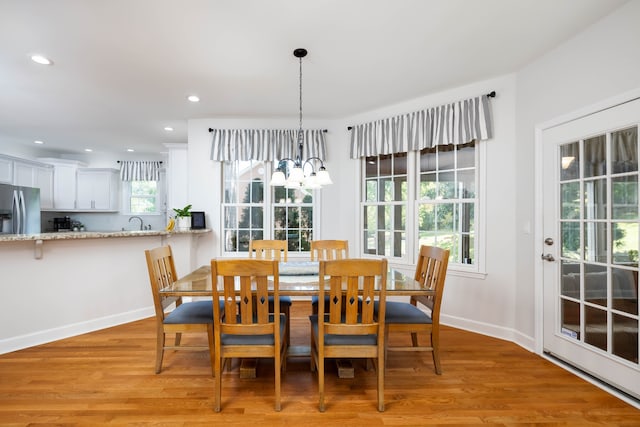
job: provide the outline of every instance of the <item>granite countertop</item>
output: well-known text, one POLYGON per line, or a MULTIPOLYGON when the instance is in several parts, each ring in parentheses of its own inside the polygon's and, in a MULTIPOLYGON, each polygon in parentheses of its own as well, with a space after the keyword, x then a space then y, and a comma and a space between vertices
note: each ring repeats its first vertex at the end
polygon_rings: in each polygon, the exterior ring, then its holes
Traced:
POLYGON ((48 232, 37 234, 0 234, 0 242, 15 241, 60 240, 91 239, 99 238, 132 237, 163 236, 168 236, 176 234, 203 234, 211 232, 211 229, 198 229, 196 230, 175 231, 158 230, 154 230, 100 231, 59 232, 48 232))

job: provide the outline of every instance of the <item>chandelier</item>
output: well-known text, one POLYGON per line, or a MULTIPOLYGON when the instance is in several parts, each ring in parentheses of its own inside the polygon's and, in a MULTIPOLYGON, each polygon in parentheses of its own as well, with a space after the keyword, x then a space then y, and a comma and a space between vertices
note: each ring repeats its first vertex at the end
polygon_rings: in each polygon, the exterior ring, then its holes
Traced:
POLYGON ((299 48, 293 51, 294 56, 299 59, 299 128, 297 136, 298 152, 295 159, 288 158, 280 159, 277 170, 272 174, 270 186, 284 186, 287 188, 293 188, 316 189, 333 183, 326 168, 322 159, 318 157, 312 157, 303 160, 303 142, 304 138, 302 124, 302 58, 307 55, 307 49, 299 48), (286 166, 289 162, 293 163, 293 167, 290 171, 288 177, 285 176, 286 166), (316 161, 320 163, 317 173, 315 167, 316 161))

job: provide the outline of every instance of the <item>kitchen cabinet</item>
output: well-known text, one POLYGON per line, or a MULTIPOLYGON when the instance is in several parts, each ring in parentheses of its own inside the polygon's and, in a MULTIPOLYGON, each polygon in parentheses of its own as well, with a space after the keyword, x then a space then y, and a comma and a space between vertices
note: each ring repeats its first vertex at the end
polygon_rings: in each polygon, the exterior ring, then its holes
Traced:
POLYGON ((41 158, 39 160, 53 166, 54 170, 53 179, 53 210, 58 211, 74 211, 76 208, 76 194, 77 180, 76 175, 79 168, 86 166, 86 164, 75 160, 71 160, 52 158, 41 158))
POLYGON ((40 201, 41 209, 53 208, 53 167, 47 164, 30 160, 4 155, 0 155, 0 183, 10 184, 20 186, 32 187, 40 189, 40 201))
POLYGON ((79 168, 77 171, 76 209, 86 211, 92 210, 111 211, 117 211, 119 198, 119 177, 117 169, 79 168))
POLYGON ((27 162, 15 161, 13 166, 14 172, 14 177, 13 181, 14 185, 39 188, 40 190, 40 203, 41 209, 48 209, 53 208, 53 173, 54 171, 53 166, 27 162))
POLYGON ((13 184, 13 160, 4 157, 0 157, 0 183, 9 184, 13 184))

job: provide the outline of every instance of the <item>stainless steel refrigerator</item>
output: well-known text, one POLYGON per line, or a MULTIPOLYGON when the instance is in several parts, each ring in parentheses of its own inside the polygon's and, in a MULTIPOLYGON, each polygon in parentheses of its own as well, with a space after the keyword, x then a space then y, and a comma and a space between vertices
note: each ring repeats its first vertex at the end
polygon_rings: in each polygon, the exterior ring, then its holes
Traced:
POLYGON ((4 234, 38 234, 41 230, 40 201, 40 190, 36 188, 0 184, 0 221, 1 227, 0 231, 4 234))

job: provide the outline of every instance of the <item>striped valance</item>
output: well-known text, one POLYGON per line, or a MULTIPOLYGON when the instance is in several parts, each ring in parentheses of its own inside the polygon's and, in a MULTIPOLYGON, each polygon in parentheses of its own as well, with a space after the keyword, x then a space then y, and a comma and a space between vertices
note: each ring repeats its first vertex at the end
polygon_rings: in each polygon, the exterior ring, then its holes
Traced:
POLYGON ((463 144, 475 140, 483 140, 491 138, 493 133, 489 107, 488 95, 478 97, 419 111, 354 126, 351 132, 351 158, 355 158, 385 154, 420 150, 438 145, 456 144, 463 144))
POLYGON ((160 170, 162 166, 162 161, 120 161, 120 176, 122 181, 160 181, 160 170))
MULTIPOLYGON (((211 129, 212 136, 211 159, 217 161, 250 160, 272 161, 288 158, 295 159, 298 153, 298 146, 297 137, 299 130, 255 129, 211 129)), ((303 130, 303 152, 305 158, 318 157, 325 161, 326 155, 326 149, 325 134, 323 130, 303 130)))

